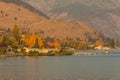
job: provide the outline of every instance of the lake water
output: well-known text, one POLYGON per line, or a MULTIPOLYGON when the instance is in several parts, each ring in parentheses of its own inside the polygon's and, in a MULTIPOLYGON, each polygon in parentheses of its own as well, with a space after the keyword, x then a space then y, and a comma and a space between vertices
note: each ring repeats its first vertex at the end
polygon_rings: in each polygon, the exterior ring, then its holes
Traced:
POLYGON ((70 56, 52 57, 12 57, 0 58, 0 80, 120 80, 120 51, 112 51, 110 55, 89 56, 70 56))

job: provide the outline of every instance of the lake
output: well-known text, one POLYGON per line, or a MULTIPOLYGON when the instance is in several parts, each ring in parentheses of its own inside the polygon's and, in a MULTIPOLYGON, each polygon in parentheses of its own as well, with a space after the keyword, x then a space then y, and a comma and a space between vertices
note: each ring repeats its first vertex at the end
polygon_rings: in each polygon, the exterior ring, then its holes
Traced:
POLYGON ((111 50, 110 55, 106 55, 88 56, 70 56, 52 57, 6 57, 0 58, 0 80, 120 80, 120 51, 112 51, 111 50))

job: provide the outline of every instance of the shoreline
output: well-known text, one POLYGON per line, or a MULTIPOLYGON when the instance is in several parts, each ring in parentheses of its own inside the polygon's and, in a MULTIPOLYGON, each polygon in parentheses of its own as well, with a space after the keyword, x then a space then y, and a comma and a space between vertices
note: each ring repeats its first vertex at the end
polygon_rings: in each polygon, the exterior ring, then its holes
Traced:
POLYGON ((11 54, 4 54, 0 55, 0 57, 11 57, 24 56, 69 56, 75 54, 73 52, 67 51, 56 52, 42 53, 38 53, 37 51, 37 53, 33 51, 34 52, 27 53, 23 53, 25 52, 21 53, 23 52, 19 53, 16 52, 15 54, 15 52, 11 54))
POLYGON ((120 49, 111 49, 111 50, 74 50, 74 51, 63 51, 63 52, 57 52, 57 53, 47 53, 45 54, 45 53, 39 53, 39 54, 26 54, 26 53, 3 54, 3 55, 0 55, 0 59, 1 57, 19 57, 19 56, 30 56, 31 57, 31 56, 38 56, 39 57, 39 56, 95 56, 99 54, 99 55, 109 55, 109 51, 119 51, 120 49), (97 51, 96 53, 95 51, 97 51), (98 54, 97 52, 99 52, 98 54), (104 53, 102 53, 103 51, 104 53), (66 53, 65 53, 66 52, 66 53))

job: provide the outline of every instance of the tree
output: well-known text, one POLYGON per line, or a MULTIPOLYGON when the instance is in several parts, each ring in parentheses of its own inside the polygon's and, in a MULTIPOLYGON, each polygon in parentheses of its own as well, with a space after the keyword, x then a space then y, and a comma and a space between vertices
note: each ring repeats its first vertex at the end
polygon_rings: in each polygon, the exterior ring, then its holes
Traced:
POLYGON ((37 36, 33 33, 30 35, 30 37, 28 41, 28 47, 33 48, 34 47, 37 36))
POLYGON ((77 49, 87 49, 88 43, 87 41, 82 41, 77 45, 77 49))
POLYGON ((28 33, 26 34, 25 34, 22 40, 25 42, 26 46, 28 46, 30 48, 39 48, 37 47, 42 48, 44 47, 44 42, 43 44, 42 37, 39 35, 35 35, 33 32, 32 34, 28 33))
POLYGON ((28 46, 30 37, 30 34, 29 33, 25 34, 22 38, 23 43, 24 42, 26 46, 28 46))
POLYGON ((18 26, 15 25, 13 28, 12 33, 13 31, 13 35, 18 42, 20 42, 20 34, 18 26))
POLYGON ((8 39, 8 36, 7 35, 3 35, 2 38, 2 43, 7 43, 8 39))
POLYGON ((95 44, 97 45, 95 46, 99 46, 103 47, 104 45, 103 41, 99 40, 97 40, 95 44))
POLYGON ((39 34, 38 37, 38 42, 39 48, 44 48, 44 44, 41 36, 39 34))
POLYGON ((3 41, 3 36, 0 36, 0 43, 4 42, 3 41))
POLYGON ((37 37, 34 45, 34 48, 38 48, 39 47, 38 43, 38 39, 37 37))
POLYGON ((9 45, 12 47, 16 47, 14 46, 18 45, 18 41, 14 38, 16 37, 11 36, 9 39, 9 45))
POLYGON ((60 50, 60 44, 56 39, 54 43, 55 44, 55 48, 59 50, 60 50))
POLYGON ((30 34, 31 33, 26 33, 28 34, 25 34, 22 40, 25 42, 26 46, 30 47, 28 48, 33 48, 35 45, 37 36, 36 38, 36 35, 34 33, 30 34))

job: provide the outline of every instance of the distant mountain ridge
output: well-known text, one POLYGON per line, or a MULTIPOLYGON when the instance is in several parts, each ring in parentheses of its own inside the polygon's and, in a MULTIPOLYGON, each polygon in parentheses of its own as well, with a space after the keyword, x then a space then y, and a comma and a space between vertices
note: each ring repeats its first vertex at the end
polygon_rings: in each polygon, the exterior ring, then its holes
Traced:
POLYGON ((104 33, 107 36, 116 39, 120 39, 120 8, 120 0, 22 0, 39 10, 43 10, 41 11, 52 18, 67 20, 73 20, 82 22, 96 29, 100 32, 104 33))
MULTIPOLYGON (((115 14, 117 14, 117 12, 116 12, 117 10, 111 10, 95 9, 91 8, 93 7, 88 7, 79 3, 75 3, 73 4, 72 4, 68 6, 67 6, 64 8, 59 8, 52 11, 53 13, 57 13, 55 15, 57 14, 57 16, 55 16, 58 19, 70 19, 74 20, 81 21, 86 24, 93 27, 103 33, 107 36, 111 37, 115 39, 119 39, 120 33, 119 34, 120 28, 119 24, 120 18, 120 16, 115 14), (61 18, 61 14, 65 13, 66 11, 67 15, 62 17, 61 18)), ((54 15, 54 14, 52 15, 53 17, 54 15)))
POLYGON ((28 4, 27 4, 24 2, 20 0, 0 0, 0 2, 13 3, 24 7, 35 13, 38 13, 36 14, 41 15, 47 18, 50 18, 44 14, 39 10, 36 9, 28 4))

